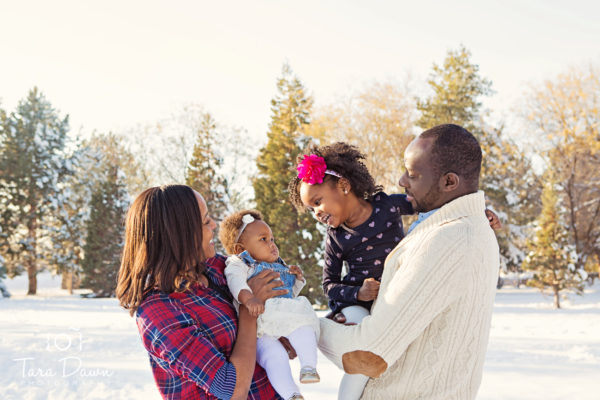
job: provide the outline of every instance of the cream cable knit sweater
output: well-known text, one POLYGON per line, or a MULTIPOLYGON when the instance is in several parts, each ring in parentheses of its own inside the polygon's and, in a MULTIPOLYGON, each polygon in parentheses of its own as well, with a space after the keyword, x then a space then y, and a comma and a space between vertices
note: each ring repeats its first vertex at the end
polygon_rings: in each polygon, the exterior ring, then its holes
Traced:
POLYGON ((499 255, 497 241, 484 212, 485 204, 483 191, 460 197, 448 203, 420 224, 395 247, 386 260, 379 293, 371 314, 357 326, 344 326, 322 317, 319 347, 324 354, 342 369, 341 357, 344 353, 359 350, 369 351, 378 355, 387 362, 388 368, 379 378, 369 380, 361 399, 437 399, 441 400, 462 399, 474 399, 480 384, 489 331, 499 265, 499 255))

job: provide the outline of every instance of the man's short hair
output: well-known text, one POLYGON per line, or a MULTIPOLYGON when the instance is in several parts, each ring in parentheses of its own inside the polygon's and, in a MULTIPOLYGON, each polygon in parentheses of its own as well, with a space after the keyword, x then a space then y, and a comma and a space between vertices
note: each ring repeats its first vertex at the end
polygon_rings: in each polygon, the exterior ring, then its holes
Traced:
POLYGON ((478 187, 480 171, 481 171, 482 155, 481 148, 477 140, 469 131, 462 127, 454 124, 442 124, 434 127, 421 133, 419 138, 426 139, 426 138, 433 139, 431 161, 436 172, 440 176, 447 173, 452 172, 465 179, 467 184, 475 189, 478 187))

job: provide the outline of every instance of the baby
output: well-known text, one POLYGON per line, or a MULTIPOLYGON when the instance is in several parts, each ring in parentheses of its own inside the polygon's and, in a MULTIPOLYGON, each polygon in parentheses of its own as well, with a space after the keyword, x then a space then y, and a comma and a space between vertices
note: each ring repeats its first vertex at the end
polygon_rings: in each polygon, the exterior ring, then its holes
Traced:
POLYGON ((295 349, 301 364, 300 383, 315 383, 321 380, 316 370, 317 352, 317 338, 319 330, 319 321, 309 301, 303 296, 297 296, 305 284, 302 270, 297 265, 287 266, 281 258, 270 228, 263 220, 260 212, 255 210, 244 210, 229 216, 221 223, 219 237, 226 250, 230 255, 226 262, 225 276, 235 301, 247 307, 252 315, 257 316, 257 361, 266 371, 272 386, 285 399, 303 399, 297 386, 292 378, 288 354, 277 338, 285 336, 295 349), (265 269, 273 270, 280 273, 283 286, 276 289, 287 289, 289 293, 267 300, 265 305, 255 297, 247 284, 247 280, 265 269))

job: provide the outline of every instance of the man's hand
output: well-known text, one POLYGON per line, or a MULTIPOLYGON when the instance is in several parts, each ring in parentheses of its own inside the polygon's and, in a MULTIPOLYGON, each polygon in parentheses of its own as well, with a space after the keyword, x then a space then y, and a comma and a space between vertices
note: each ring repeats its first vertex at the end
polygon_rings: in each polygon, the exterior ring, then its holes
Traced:
POLYGON ((268 299, 288 293, 288 290, 284 289, 274 290, 272 289, 284 286, 283 283, 280 279, 280 273, 270 270, 263 270, 255 276, 249 279, 247 283, 255 297, 262 301, 263 303, 268 299))
POLYGON ((501 229, 502 228, 502 224, 499 219, 497 215, 492 211, 488 209, 485 209, 485 213, 490 223, 490 227, 494 230, 496 231, 501 229))
POLYGON ((304 277, 302 269, 298 266, 297 265, 293 265, 289 266, 289 273, 295 275, 297 279, 304 281, 304 277))
POLYGON ((380 282, 379 282, 373 278, 368 278, 363 281, 363 283, 359 291, 357 297, 359 301, 369 301, 373 300, 377 297, 380 285, 380 282))

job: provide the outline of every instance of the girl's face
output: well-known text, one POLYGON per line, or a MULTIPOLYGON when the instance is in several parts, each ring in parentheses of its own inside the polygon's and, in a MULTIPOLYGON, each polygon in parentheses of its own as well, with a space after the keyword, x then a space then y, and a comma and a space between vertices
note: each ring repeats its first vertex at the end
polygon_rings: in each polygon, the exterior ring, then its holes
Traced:
POLYGON ((216 253, 214 246, 214 229, 216 228, 216 224, 214 220, 210 217, 208 213, 208 209, 205 201, 201 195, 198 192, 194 191, 199 207, 202 219, 202 249, 205 257, 207 258, 214 257, 216 253))
POLYGON ((299 190, 300 198, 305 207, 309 208, 320 222, 335 228, 346 221, 349 217, 349 213, 346 206, 349 193, 349 189, 341 179, 335 183, 331 183, 326 181, 321 184, 310 185, 304 182, 301 183, 299 190))
POLYGON ((263 220, 256 220, 255 221, 247 225, 239 239, 239 243, 242 245, 244 250, 248 251, 251 256, 257 261, 274 262, 279 258, 279 251, 277 246, 274 241, 274 237, 270 228, 263 220))

